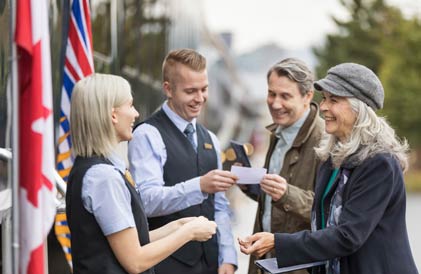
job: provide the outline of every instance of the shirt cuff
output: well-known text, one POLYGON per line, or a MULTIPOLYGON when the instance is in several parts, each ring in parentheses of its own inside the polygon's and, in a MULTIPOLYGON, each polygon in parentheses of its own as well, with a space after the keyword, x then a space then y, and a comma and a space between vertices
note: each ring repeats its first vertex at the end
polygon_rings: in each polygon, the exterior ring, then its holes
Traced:
POLYGON ((223 264, 230 264, 234 266, 235 270, 237 270, 238 269, 237 254, 234 248, 232 247, 227 247, 222 249, 224 250, 221 250, 221 246, 219 246, 220 250, 219 251, 219 266, 221 266, 223 264))
POLYGON ((208 198, 208 193, 202 192, 200 186, 200 177, 196 177, 189 180, 185 181, 185 185, 187 192, 188 193, 197 194, 201 193, 203 198, 203 200, 202 201, 208 198))

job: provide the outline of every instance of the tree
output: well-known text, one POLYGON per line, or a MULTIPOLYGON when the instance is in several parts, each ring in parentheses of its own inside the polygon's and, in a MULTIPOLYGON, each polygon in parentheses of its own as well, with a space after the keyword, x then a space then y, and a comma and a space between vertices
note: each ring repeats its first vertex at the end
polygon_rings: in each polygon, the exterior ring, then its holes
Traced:
POLYGON ((338 27, 338 33, 330 34, 327 36, 325 45, 320 48, 312 49, 319 61, 319 64, 316 69, 316 73, 319 77, 323 77, 329 68, 339 63, 348 62, 360 63, 370 67, 373 71, 377 72, 381 63, 380 49, 382 42, 385 25, 383 19, 388 11, 393 8, 386 6, 383 0, 340 0, 341 4, 348 10, 351 18, 348 20, 340 20, 334 17, 332 19, 338 27))
POLYGON ((385 90, 385 109, 383 113, 387 115, 389 120, 394 126, 398 133, 408 139, 413 147, 421 145, 421 97, 419 91, 421 87, 421 80, 420 76, 421 68, 421 52, 419 48, 421 44, 421 22, 415 19, 399 21, 399 28, 394 29, 388 42, 383 43, 382 51, 383 61, 379 73, 381 79, 385 90))
POLYGON ((342 5, 350 12, 350 19, 343 21, 333 18, 338 27, 338 33, 327 35, 325 46, 313 50, 320 63, 315 70, 319 77, 325 76, 327 69, 342 62, 355 62, 365 65, 373 70, 380 77, 385 89, 385 106, 381 113, 386 116, 399 135, 408 139, 413 147, 421 145, 421 98, 418 94, 418 90, 421 86, 421 80, 419 76, 421 69, 421 52, 419 48, 421 41, 421 24, 418 18, 406 19, 399 9, 388 5, 382 0, 341 0, 342 5))

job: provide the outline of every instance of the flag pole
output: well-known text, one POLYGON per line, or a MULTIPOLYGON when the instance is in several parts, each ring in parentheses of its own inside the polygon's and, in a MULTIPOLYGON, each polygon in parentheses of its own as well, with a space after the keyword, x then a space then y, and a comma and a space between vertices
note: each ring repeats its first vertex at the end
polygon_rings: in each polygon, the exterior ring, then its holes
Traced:
POLYGON ((19 274, 19 199, 19 186, 18 182, 19 158, 19 128, 18 124, 19 116, 18 91, 17 56, 17 52, 15 40, 16 16, 16 0, 10 0, 10 5, 11 9, 10 16, 10 34, 11 56, 11 83, 12 113, 11 142, 12 152, 13 154, 11 168, 11 177, 12 199, 12 274, 19 274))

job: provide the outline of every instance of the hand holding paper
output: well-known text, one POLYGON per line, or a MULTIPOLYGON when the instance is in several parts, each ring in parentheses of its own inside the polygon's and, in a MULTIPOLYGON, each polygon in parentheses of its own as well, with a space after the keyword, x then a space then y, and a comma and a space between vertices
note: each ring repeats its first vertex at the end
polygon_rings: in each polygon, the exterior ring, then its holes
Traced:
POLYGON ((263 177, 266 173, 267 170, 264 168, 256 168, 246 167, 236 166, 232 166, 231 168, 231 172, 237 176, 238 178, 237 184, 259 184, 263 177))
POLYGON ((236 175, 228 171, 220 170, 211 170, 206 174, 200 177, 200 185, 201 191, 206 193, 210 193, 210 194, 222 191, 225 191, 235 184, 236 180, 238 179, 236 175))
POLYGON ((284 196, 284 195, 287 191, 288 187, 286 180, 282 177, 276 174, 265 174, 260 183, 261 189, 262 190, 269 195, 270 195, 273 201, 277 201, 284 196))

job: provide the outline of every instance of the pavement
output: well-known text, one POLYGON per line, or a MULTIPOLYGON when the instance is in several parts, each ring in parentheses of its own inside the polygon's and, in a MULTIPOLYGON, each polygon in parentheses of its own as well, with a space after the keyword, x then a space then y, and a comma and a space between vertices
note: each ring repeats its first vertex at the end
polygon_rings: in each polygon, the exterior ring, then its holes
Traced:
POLYGON ((421 193, 417 194, 407 194, 407 209, 406 214, 407 226, 409 237, 411 247, 414 259, 418 269, 418 271, 421 271, 421 220, 420 216, 421 208, 421 193))
MULTIPOLYGON (((234 213, 233 220, 233 231, 238 254, 239 266, 235 274, 246 274, 248 270, 248 265, 249 257, 240 252, 236 238, 251 235, 253 228, 257 207, 257 203, 245 196, 237 187, 232 187, 227 194, 227 196, 230 201, 234 213)), ((408 194, 407 199, 407 226, 412 252, 419 271, 421 270, 421 220, 420 216, 421 208, 421 194, 408 194)))

